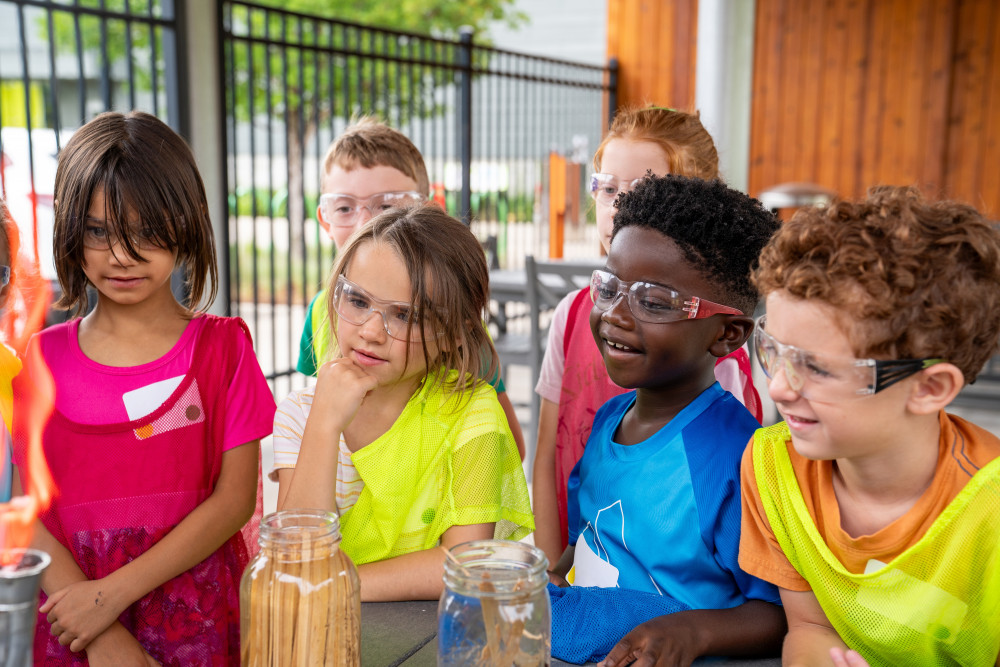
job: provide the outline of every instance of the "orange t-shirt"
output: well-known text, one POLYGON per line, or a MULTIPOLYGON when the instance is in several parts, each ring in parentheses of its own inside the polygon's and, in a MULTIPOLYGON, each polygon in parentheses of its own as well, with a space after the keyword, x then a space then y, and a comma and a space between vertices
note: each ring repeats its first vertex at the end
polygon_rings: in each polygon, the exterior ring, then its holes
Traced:
MULTIPOLYGON (((788 442, 790 460, 807 509, 820 534, 834 555, 851 573, 863 573, 870 559, 887 563, 920 540, 935 520, 978 470, 1000 455, 1000 438, 965 420, 942 411, 939 416, 941 430, 937 470, 929 487, 908 512, 874 534, 853 538, 841 528, 839 507, 832 484, 832 462, 802 458, 788 442)), ((744 453, 741 466, 742 518, 739 564, 747 573, 791 591, 810 591, 811 587, 786 558, 773 533, 762 506, 753 466, 751 441, 744 453)))

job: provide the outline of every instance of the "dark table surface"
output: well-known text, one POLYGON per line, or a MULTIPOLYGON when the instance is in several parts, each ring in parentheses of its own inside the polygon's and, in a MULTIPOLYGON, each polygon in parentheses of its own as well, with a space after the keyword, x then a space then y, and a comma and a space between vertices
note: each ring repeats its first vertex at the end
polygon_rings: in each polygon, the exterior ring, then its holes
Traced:
MULTIPOLYGON (((437 601, 419 601, 415 602, 362 603, 362 667, 393 667, 399 665, 410 667, 432 667, 436 666, 437 644, 437 601)), ((699 660, 697 664, 751 667, 780 667, 780 658, 759 660, 747 660, 731 659, 699 660)), ((564 666, 570 664, 554 659, 550 662, 554 666, 564 666)))

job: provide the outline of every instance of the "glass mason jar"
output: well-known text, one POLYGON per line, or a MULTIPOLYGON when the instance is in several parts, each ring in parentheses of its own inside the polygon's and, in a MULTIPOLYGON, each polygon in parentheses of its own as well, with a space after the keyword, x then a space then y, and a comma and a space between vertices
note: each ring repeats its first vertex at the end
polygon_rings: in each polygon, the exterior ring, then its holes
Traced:
POLYGON ((451 667, 488 666, 544 667, 550 664, 550 638, 551 612, 549 596, 546 590, 548 562, 542 551, 526 543, 501 540, 479 540, 457 545, 450 550, 444 564, 444 590, 440 599, 438 613, 438 665, 451 667))
POLYGON ((262 520, 260 532, 260 550, 243 574, 240 590, 241 627, 241 662, 243 666, 360 666, 360 584, 356 568, 350 559, 339 547, 341 537, 338 515, 318 510, 290 510, 270 514, 262 520))

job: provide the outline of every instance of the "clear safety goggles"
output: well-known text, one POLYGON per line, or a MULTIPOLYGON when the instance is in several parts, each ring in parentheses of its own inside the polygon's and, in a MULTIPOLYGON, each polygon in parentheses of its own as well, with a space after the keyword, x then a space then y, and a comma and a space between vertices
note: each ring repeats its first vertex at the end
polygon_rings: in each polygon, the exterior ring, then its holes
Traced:
POLYGON ((597 202, 606 205, 613 205, 618 195, 632 190, 644 179, 642 178, 631 180, 620 180, 611 174, 597 173, 592 173, 590 177, 590 190, 592 195, 597 202))
POLYGON ((416 342, 442 335, 442 331, 434 330, 422 320, 417 310, 410 303, 387 301, 376 298, 341 275, 337 280, 334 293, 333 308, 341 319, 355 325, 363 325, 376 313, 381 316, 386 333, 397 340, 416 342))
POLYGON ((377 193, 367 198, 359 198, 345 194, 330 193, 321 195, 320 204, 324 220, 334 227, 350 227, 354 225, 362 210, 367 210, 372 217, 392 208, 413 206, 423 202, 425 198, 421 193, 414 191, 404 191, 402 192, 387 192, 377 193))
POLYGON ((757 321, 754 338, 754 345, 758 361, 769 380, 773 380, 779 371, 784 373, 786 382, 793 391, 810 400, 833 403, 872 395, 943 360, 938 358, 891 360, 862 359, 816 354, 778 341, 766 331, 766 316, 761 316, 757 321))
POLYGON ((605 311, 613 307, 621 295, 626 297, 629 308, 633 316, 639 320, 652 323, 663 323, 691 319, 706 318, 716 314, 727 314, 742 315, 742 311, 694 296, 684 295, 661 285, 638 281, 630 282, 622 281, 610 272, 602 270, 594 270, 590 285, 590 294, 593 302, 599 310, 605 311))

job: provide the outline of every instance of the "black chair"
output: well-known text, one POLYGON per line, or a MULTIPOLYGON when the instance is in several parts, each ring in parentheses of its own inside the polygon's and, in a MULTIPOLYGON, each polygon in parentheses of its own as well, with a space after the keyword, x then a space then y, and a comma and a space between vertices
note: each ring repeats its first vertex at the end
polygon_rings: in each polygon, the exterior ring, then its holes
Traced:
POLYGON ((528 305, 523 317, 525 323, 521 326, 510 326, 509 320, 521 319, 505 315, 505 329, 498 332, 494 342, 500 360, 504 379, 509 378, 511 365, 527 366, 530 370, 529 387, 530 424, 521 424, 526 440, 526 462, 533 459, 540 404, 540 397, 533 391, 538 379, 547 336, 547 325, 544 331, 542 325, 543 314, 550 313, 567 294, 588 286, 593 270, 604 267, 602 259, 537 261, 530 255, 525 259, 524 282, 497 284, 491 295, 496 302, 498 311, 506 311, 507 304, 516 302, 528 305))

